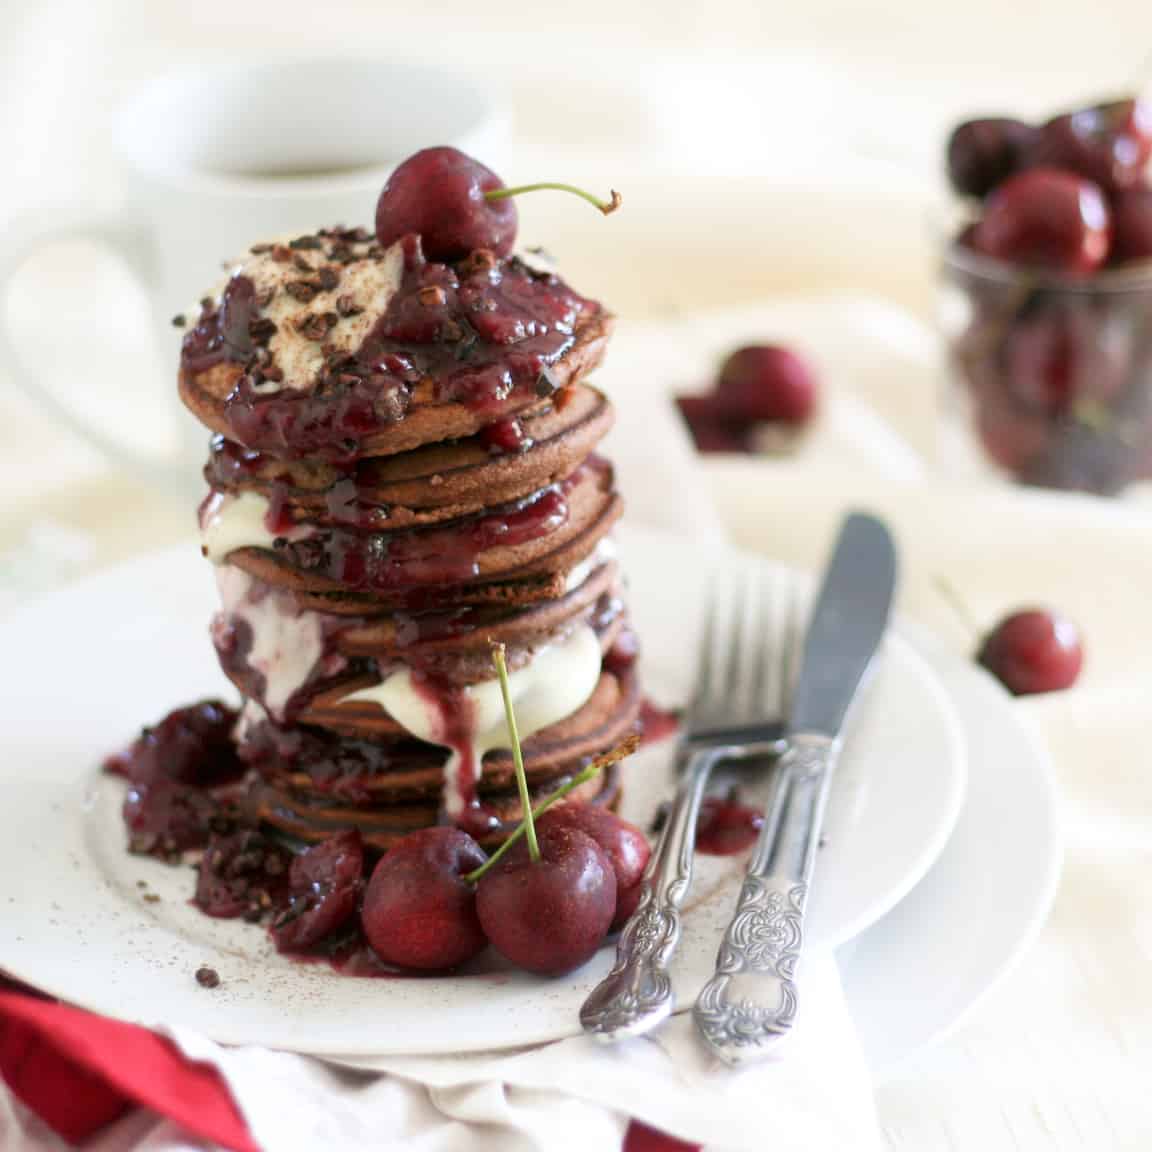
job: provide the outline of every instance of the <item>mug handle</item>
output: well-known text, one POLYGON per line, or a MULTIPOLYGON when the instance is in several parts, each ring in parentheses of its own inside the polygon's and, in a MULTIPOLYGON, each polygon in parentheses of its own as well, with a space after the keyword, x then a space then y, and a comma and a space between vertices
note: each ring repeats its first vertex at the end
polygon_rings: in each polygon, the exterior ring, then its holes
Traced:
MULTIPOLYGON (((51 245, 72 240, 84 240, 94 242, 118 254, 126 263, 134 275, 148 286, 155 280, 150 237, 145 231, 122 217, 81 219, 71 223, 39 223, 34 220, 16 220, 5 231, 8 240, 0 249, 0 304, 6 299, 10 281, 36 251, 51 245)), ((61 424, 93 445, 110 459, 162 482, 166 480, 164 466, 118 441, 97 424, 80 416, 56 395, 41 373, 37 373, 18 352, 13 341, 6 309, 0 308, 0 371, 29 397, 61 424)))

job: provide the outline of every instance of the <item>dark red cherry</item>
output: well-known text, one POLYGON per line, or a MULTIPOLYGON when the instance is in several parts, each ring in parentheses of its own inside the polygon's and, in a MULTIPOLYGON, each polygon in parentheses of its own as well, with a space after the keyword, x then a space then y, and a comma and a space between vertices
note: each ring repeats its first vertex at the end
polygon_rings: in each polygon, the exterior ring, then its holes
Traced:
POLYGON ((433 971, 456 968, 484 950, 487 940, 478 915, 476 891, 463 877, 483 865, 487 855, 471 837, 454 827, 435 827, 414 832, 400 839, 376 866, 365 893, 361 915, 364 932, 376 953, 385 961, 406 968, 433 971))
POLYGON ((620 927, 634 911, 640 893, 640 882, 651 855, 651 848, 643 832, 611 811, 600 806, 572 802, 554 806, 543 813, 535 823, 539 833, 551 827, 575 828, 591 837, 606 854, 612 865, 617 883, 617 907, 612 928, 620 927))
POLYGON ((974 247, 985 254, 1010 263, 1054 270, 1073 276, 1088 275, 1098 269, 1108 257, 1111 235, 1111 215, 1100 187, 1070 172, 1044 167, 1025 170, 1007 181, 988 197, 983 218, 978 223, 972 237, 974 247))
POLYGON ((1002 402, 989 399, 982 402, 975 415, 976 431, 986 453, 993 463, 1013 476, 1020 476, 1026 468, 1041 456, 1050 445, 1053 435, 1042 417, 1022 414, 1002 402))
POLYGON ((441 146, 420 150, 397 167, 386 181, 376 206, 376 232, 379 242, 387 247, 407 234, 419 234, 426 258, 436 261, 456 261, 477 249, 486 248, 499 257, 510 255, 516 239, 518 215, 513 199, 484 200, 484 193, 505 187, 491 170, 455 148, 441 146))
POLYGON ((288 874, 288 900, 275 915, 270 930, 277 949, 283 952, 299 951, 314 945, 347 922, 355 913, 362 885, 364 860, 360 833, 354 829, 339 833, 307 848, 293 858, 288 874))
POLYGON ((172 711, 154 726, 144 728, 139 738, 121 755, 111 758, 105 767, 140 784, 165 779, 196 787, 210 787, 230 781, 242 774, 244 767, 237 756, 231 735, 238 714, 217 700, 204 700, 195 704, 172 711))
POLYGON ((1039 135, 1039 128, 1013 118, 985 118, 963 122, 954 129, 947 146, 947 171, 953 190, 962 195, 984 197, 998 185, 1022 168, 1039 135))
POLYGON ((479 880, 476 903, 480 921, 492 944, 508 959, 525 970, 547 975, 560 974, 582 965, 598 950, 615 916, 617 892, 616 878, 609 857, 591 837, 575 828, 553 827, 539 834, 540 859, 533 862, 523 838, 479 880))
POLYGON ((1113 348, 1108 330, 1095 313, 1081 305, 1016 318, 1006 339, 1006 368, 1010 393, 1029 408, 1052 416, 1067 412, 1078 399, 1112 400, 1123 387, 1125 371, 1123 349, 1113 348))
POLYGON ((755 422, 778 423, 797 426, 807 423, 815 411, 818 393, 818 381, 813 367, 792 349, 779 345, 750 345, 738 349, 729 355, 721 367, 715 390, 718 407, 731 418, 755 422))
POLYGON ((225 918, 247 915, 257 919, 273 906, 274 901, 286 888, 290 858, 285 850, 255 830, 243 830, 227 836, 213 836, 200 863, 194 902, 208 915, 225 918))
POLYGON ((682 395, 675 398, 676 404, 688 428, 698 452, 707 454, 716 453, 746 453, 751 451, 750 429, 748 421, 735 420, 722 410, 714 395, 682 395))
POLYGON ((1078 630, 1072 622, 1059 614, 1039 609, 1030 609, 1011 614, 999 623, 984 639, 977 655, 978 662, 999 679, 1009 691, 1016 695, 1039 694, 1067 689, 1078 679, 1083 663, 1083 648, 1078 630))
POLYGON ((1056 117, 1042 127, 1036 150, 1036 161, 1041 164, 1070 170, 1110 191, 1135 185, 1142 179, 1152 152, 1152 110, 1139 100, 1127 99, 1093 106, 1056 117))
POLYGON ((1152 259, 1152 187, 1139 186, 1119 191, 1112 196, 1113 242, 1111 257, 1113 264, 1124 264, 1152 259))

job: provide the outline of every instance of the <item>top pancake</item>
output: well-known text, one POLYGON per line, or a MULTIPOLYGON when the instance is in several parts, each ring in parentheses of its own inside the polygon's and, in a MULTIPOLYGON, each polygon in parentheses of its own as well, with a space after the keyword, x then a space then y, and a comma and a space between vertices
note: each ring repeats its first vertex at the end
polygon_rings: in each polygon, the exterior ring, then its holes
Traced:
POLYGON ((179 387, 186 406, 209 428, 239 443, 290 458, 356 459, 405 452, 427 444, 471 436, 493 421, 538 408, 542 400, 592 371, 602 358, 612 319, 598 303, 579 296, 555 276, 535 270, 517 258, 498 260, 482 250, 451 266, 424 261, 414 236, 383 250, 361 231, 327 230, 280 245, 258 245, 236 269, 218 299, 205 299, 197 324, 185 337, 179 387))

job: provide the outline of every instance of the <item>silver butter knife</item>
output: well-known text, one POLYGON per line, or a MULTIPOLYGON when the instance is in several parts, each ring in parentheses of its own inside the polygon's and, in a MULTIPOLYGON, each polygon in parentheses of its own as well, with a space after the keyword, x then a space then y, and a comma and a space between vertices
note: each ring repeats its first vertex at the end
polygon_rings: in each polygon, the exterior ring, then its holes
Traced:
POLYGON ((887 627, 895 587, 897 566, 894 542, 884 523, 871 516, 855 513, 844 522, 811 619, 788 727, 789 746, 777 768, 761 834, 745 877, 734 914, 720 946, 715 971, 698 998, 693 1014, 701 1033, 721 1059, 733 1064, 761 1058, 793 1027, 797 1008, 795 973, 803 944, 805 908, 828 794, 840 746, 840 735, 848 709, 867 675, 887 627))

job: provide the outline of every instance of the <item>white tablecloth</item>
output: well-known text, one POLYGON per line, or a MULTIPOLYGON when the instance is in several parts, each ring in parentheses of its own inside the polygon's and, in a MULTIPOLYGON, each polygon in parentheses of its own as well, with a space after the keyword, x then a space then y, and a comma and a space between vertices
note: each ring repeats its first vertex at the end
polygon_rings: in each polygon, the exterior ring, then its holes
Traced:
MULTIPOLYGON (((581 285, 603 290, 627 316, 739 301, 770 291, 850 291, 893 296, 928 314, 931 260, 918 204, 930 182, 934 133, 979 90, 987 101, 1034 108, 1064 97, 1072 74, 1086 87, 1117 88, 1141 71, 1149 12, 1129 1, 1092 16, 1074 4, 939 6, 807 4, 786 12, 745 3, 669 3, 657 29, 638 5, 614 9, 610 31, 582 9, 569 9, 561 35, 532 7, 502 20, 462 2, 431 6, 412 16, 421 29, 454 27, 459 39, 399 31, 396 6, 335 4, 331 21, 289 11, 285 0, 243 6, 208 0, 191 7, 55 0, 22 8, 4 28, 1 114, 8 157, 0 213, 80 199, 115 200, 118 186, 108 148, 114 99, 167 62, 220 50, 223 28, 232 51, 345 51, 351 41, 441 55, 491 75, 490 60, 524 62, 510 78, 522 115, 522 160, 540 156, 541 175, 609 180, 628 192, 629 232, 590 232, 578 211, 528 209, 581 285), (790 173, 820 164, 777 144, 776 127, 811 106, 827 160, 820 185, 805 188, 790 173), (849 153, 894 160, 899 180, 856 179, 849 153)), ((1020 702, 1020 711, 1047 729, 1066 798, 1067 869, 1050 925, 1020 967, 975 1010, 957 1034, 877 1087, 880 1114, 892 1148, 917 1152, 1077 1149, 1143 1152, 1152 1145, 1150 946, 1152 930, 1144 889, 1152 862, 1152 789, 1149 762, 1152 540, 1143 511, 1085 501, 980 495, 854 468, 849 475, 738 465, 715 472, 711 489, 738 541, 797 564, 815 563, 843 503, 869 503, 893 517, 910 557, 907 607, 963 645, 972 643, 932 587, 943 571, 982 619, 1033 599, 1062 606, 1084 626, 1090 659, 1084 687, 1071 695, 1020 702)), ((103 465, 0 390, 0 525, 4 526, 0 607, 71 574, 173 539, 187 531, 189 515, 103 465)), ((56 302, 73 317, 98 302, 90 290, 56 302)))

